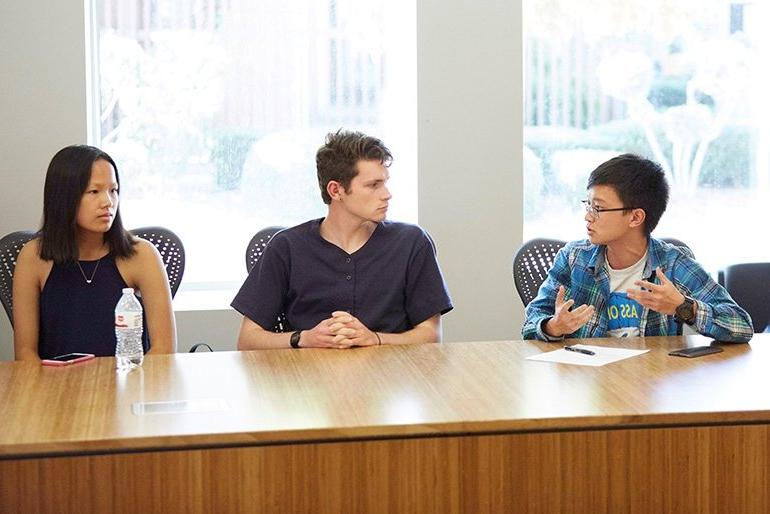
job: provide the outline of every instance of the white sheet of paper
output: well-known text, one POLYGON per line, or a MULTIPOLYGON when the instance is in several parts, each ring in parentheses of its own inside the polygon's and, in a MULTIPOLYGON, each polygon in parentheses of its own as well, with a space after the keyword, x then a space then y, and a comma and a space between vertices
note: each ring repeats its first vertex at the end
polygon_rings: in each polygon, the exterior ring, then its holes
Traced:
POLYGON ((640 355, 649 351, 648 349, 644 350, 639 350, 578 344, 569 346, 595 351, 595 355, 588 355, 563 349, 543 353, 531 356, 526 358, 527 360, 573 364, 588 366, 600 366, 628 358, 640 355))

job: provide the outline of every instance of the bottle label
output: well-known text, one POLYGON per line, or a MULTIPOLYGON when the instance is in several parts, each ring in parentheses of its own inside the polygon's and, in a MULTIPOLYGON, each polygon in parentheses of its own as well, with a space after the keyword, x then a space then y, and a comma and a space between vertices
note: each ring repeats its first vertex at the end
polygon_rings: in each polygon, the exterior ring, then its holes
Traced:
POLYGON ((115 312, 115 328, 122 328, 133 329, 142 327, 142 312, 115 312))

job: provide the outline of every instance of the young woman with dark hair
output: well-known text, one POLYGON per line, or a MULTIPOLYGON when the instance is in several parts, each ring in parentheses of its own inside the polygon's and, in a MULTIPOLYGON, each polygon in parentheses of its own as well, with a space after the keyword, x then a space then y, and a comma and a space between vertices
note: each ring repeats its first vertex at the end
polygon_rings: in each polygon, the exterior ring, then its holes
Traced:
POLYGON ((102 357, 115 354, 114 309, 125 287, 131 287, 140 292, 145 314, 144 349, 153 353, 172 353, 176 346, 175 324, 168 281, 160 255, 151 243, 133 236, 124 229, 118 207, 120 181, 116 164, 109 155, 95 147, 80 145, 63 148, 53 157, 47 171, 44 190, 43 224, 38 238, 31 240, 20 252, 14 274, 13 291, 14 343, 16 360, 37 360, 73 352, 92 353, 102 357))

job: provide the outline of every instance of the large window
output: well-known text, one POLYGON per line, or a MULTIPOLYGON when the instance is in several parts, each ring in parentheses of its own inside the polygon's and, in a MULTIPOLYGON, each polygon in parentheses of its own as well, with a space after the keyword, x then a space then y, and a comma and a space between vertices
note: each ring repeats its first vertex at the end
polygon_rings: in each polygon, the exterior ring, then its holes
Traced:
POLYGON ((314 154, 327 132, 343 128, 360 130, 382 138, 393 152, 391 218, 416 222, 416 93, 414 3, 376 0, 94 0, 95 28, 94 141, 114 157, 121 171, 121 208, 127 226, 163 225, 180 234, 188 254, 182 290, 217 289, 235 290, 245 276, 244 252, 247 242, 258 229, 273 225, 289 226, 325 214, 315 176, 314 154))
POLYGON ((585 197, 586 176, 596 165, 621 152, 639 153, 660 162, 667 171, 672 191, 671 202, 655 234, 679 238, 692 247, 697 258, 712 272, 729 263, 768 259, 763 225, 770 200, 770 116, 768 98, 768 75, 764 64, 770 57, 770 42, 762 21, 768 19, 768 2, 711 0, 629 0, 622 2, 607 0, 524 0, 525 56, 525 163, 525 238, 551 236, 570 240, 586 236, 580 199, 585 197))

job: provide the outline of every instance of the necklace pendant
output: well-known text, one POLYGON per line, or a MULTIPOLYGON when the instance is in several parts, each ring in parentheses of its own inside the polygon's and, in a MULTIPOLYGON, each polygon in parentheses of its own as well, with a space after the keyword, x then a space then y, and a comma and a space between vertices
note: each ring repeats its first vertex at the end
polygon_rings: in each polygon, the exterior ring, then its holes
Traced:
POLYGON ((101 259, 100 257, 97 261, 93 271, 90 279, 87 277, 79 261, 77 261, 77 265, 83 277, 83 278, 87 284, 91 284, 94 278, 99 266, 101 259))

